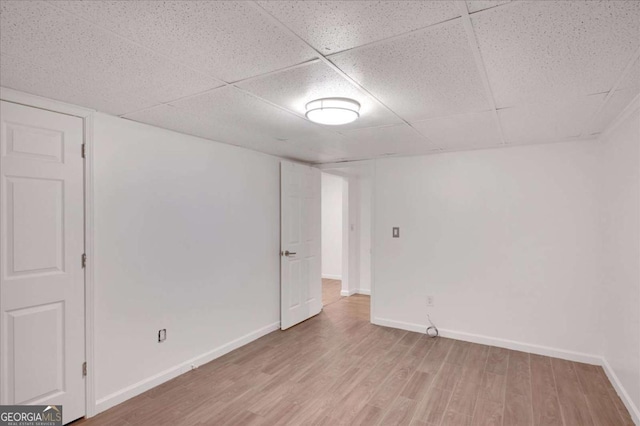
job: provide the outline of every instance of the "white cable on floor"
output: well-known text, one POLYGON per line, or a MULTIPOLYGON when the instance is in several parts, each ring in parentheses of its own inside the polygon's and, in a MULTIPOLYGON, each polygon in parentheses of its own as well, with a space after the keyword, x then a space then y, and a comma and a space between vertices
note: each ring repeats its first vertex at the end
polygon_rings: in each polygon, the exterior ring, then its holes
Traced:
POLYGON ((431 325, 428 328, 427 326, 426 333, 428 337, 434 338, 439 336, 439 332, 437 328, 433 323, 430 318, 429 314, 427 314, 427 316, 428 320, 431 325))

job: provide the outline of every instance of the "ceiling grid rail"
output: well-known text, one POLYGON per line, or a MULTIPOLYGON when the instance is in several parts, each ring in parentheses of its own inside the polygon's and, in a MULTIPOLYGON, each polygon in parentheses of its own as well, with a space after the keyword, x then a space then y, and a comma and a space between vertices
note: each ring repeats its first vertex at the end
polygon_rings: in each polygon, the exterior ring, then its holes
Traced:
POLYGON ((500 135, 502 146, 507 144, 497 111, 496 103, 494 97, 488 77, 485 65, 479 47, 466 2, 462 1, 457 1, 456 4, 460 11, 462 21, 473 56, 484 87, 487 100, 490 104, 491 110, 493 116, 500 135))
POLYGON ((589 130, 590 126, 608 104, 611 99, 618 89, 620 85, 630 73, 637 60, 640 60, 640 48, 638 48, 632 55, 630 59, 621 74, 615 82, 599 106, 584 124, 583 129, 580 135, 581 138, 589 136, 589 130))

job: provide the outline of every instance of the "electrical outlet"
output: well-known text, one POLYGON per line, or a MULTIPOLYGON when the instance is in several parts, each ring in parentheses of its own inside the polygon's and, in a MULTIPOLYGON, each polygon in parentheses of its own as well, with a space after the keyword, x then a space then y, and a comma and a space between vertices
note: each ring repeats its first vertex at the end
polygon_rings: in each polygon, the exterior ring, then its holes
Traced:
POLYGON ((427 303, 427 306, 431 307, 434 306, 434 296, 428 295, 426 299, 427 303))
POLYGON ((166 339, 166 329, 160 329, 158 332, 158 342, 160 343, 165 341, 166 339))

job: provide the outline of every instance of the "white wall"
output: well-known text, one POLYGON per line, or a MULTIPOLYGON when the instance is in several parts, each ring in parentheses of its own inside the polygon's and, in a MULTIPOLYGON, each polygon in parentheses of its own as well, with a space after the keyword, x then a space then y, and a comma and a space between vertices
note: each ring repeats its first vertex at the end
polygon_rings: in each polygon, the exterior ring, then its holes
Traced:
POLYGON ((359 259, 360 263, 359 272, 359 292, 365 294, 369 294, 371 289, 371 247, 372 217, 372 208, 373 210, 372 199, 373 183, 372 176, 363 175, 358 177, 359 189, 359 248, 359 259))
POLYGON ((343 276, 347 275, 348 279, 343 281, 342 296, 348 296, 359 292, 360 280, 360 207, 359 203, 360 197, 360 193, 359 180, 355 177, 350 176, 345 178, 347 185, 347 190, 343 199, 347 206, 346 216, 346 220, 343 226, 343 236, 348 240, 343 243, 343 250, 346 250, 347 255, 343 254, 343 265, 348 265, 346 272, 343 269, 343 276))
POLYGON ((322 274, 323 278, 338 279, 342 279, 343 227, 343 178, 339 176, 333 175, 326 173, 322 173, 322 194, 321 198, 322 212, 321 220, 322 222, 322 274))
POLYGON ((597 293, 599 286, 599 193, 601 146, 596 140, 568 143, 452 153, 432 156, 377 160, 375 173, 374 214, 374 319, 376 323, 424 331, 427 312, 441 330, 459 338, 487 340, 481 336, 525 343, 528 350, 544 347, 570 352, 599 355, 597 293), (435 296, 435 306, 427 310, 426 295, 435 296), (392 239, 393 226, 400 226, 400 239, 392 239))
POLYGON ((102 410, 189 368, 191 362, 198 364, 276 328, 279 321, 279 226, 279 160, 274 157, 99 114, 95 118, 95 347, 96 397, 102 410), (156 341, 157 330, 167 328, 167 339, 163 344, 156 341))
POLYGON ((603 274, 601 298, 602 308, 601 315, 604 356, 634 405, 636 419, 640 418, 638 410, 640 406, 640 113, 636 104, 635 111, 604 137, 603 210, 603 274))

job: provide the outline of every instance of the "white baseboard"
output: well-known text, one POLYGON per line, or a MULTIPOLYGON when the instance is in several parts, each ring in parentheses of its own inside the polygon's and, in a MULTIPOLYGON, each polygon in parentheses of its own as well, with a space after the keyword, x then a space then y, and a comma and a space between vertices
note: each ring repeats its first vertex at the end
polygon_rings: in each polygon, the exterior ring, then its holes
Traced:
MULTIPOLYGON (((555 348, 504 339, 438 328, 440 336, 470 342, 477 343, 520 351, 563 359, 573 361, 596 365, 602 365, 602 359, 600 356, 555 348)), ((427 324, 421 324, 409 323, 381 318, 374 318, 372 322, 375 324, 395 328, 422 333, 426 332, 427 324)))
POLYGON ((601 358, 602 366, 607 376, 614 387, 614 388, 628 410, 633 420, 636 425, 640 425, 640 409, 634 403, 628 394, 611 366, 605 358, 601 358))
POLYGON ((426 325, 396 321, 382 318, 374 317, 371 321, 373 324, 388 327, 400 329, 415 332, 422 333, 426 333, 426 325))
POLYGON ((353 290, 341 290, 341 296, 350 296, 354 294, 357 294, 370 295, 370 290, 366 289, 355 289, 353 290))
POLYGON ((342 276, 341 275, 323 274, 322 273, 322 278, 325 279, 342 280, 342 276))
POLYGON ((280 322, 275 322, 203 354, 188 360, 148 378, 133 384, 96 401, 96 409, 95 414, 102 412, 133 397, 191 370, 193 365, 199 366, 220 357, 265 335, 280 328, 280 322))

